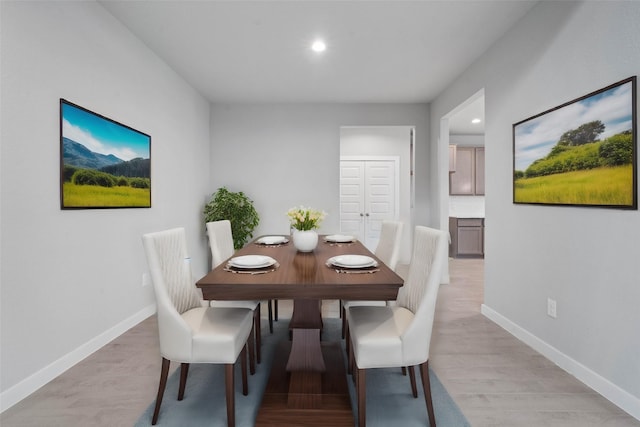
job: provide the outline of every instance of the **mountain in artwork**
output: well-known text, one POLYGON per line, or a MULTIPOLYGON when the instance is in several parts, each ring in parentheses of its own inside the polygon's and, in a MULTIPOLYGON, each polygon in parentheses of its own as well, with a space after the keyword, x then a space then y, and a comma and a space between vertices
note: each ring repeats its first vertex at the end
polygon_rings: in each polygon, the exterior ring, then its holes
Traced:
POLYGON ((90 169, 100 169, 106 166, 118 164, 125 161, 111 154, 107 155, 102 154, 91 151, 87 147, 68 138, 63 137, 63 163, 69 166, 73 166, 90 169))

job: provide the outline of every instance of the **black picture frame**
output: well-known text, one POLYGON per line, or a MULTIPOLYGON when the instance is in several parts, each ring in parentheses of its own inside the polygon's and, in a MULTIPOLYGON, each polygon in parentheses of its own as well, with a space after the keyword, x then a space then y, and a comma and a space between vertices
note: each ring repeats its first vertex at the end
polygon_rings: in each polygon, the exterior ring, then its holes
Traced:
POLYGON ((636 75, 603 88, 521 121, 513 125, 513 204, 521 204, 594 207, 637 210, 637 144, 636 75))
POLYGON ((151 137, 147 134, 61 98, 60 103, 60 199, 61 209, 102 209, 125 208, 151 208, 151 137))

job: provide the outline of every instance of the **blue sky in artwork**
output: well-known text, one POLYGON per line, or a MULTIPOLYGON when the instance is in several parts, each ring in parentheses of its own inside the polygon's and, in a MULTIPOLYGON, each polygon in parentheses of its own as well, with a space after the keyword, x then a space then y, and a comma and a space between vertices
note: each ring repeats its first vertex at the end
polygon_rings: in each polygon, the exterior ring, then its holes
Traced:
POLYGON ((605 124, 605 130, 600 136, 600 140, 632 128, 632 81, 610 89, 523 123, 516 126, 514 135, 515 139, 515 170, 525 171, 535 160, 545 157, 557 143, 562 134, 581 125, 598 119, 605 124))
POLYGON ((150 158, 150 137, 69 104, 62 102, 62 132, 63 136, 83 145, 93 152, 107 155, 112 154, 125 161, 138 157, 146 159, 150 158))

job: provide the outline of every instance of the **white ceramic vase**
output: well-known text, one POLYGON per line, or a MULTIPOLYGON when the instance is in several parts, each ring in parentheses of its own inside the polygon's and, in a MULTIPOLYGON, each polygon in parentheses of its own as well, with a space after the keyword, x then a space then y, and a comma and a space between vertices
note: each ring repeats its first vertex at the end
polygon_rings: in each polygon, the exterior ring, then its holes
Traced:
POLYGON ((318 241, 318 233, 314 230, 293 230, 293 243, 296 249, 301 252, 311 252, 317 247, 318 241))

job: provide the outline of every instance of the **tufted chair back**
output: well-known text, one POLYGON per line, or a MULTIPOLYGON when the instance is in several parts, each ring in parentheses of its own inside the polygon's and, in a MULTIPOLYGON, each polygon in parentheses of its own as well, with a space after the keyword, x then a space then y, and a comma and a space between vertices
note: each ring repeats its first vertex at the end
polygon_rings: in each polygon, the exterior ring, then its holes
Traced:
POLYGON ((421 226, 417 226, 415 230, 413 251, 407 279, 404 285, 398 292, 397 305, 406 308, 415 314, 411 323, 402 336, 403 346, 405 346, 403 352, 407 365, 421 363, 428 358, 430 341, 441 274, 444 259, 447 255, 447 235, 443 231, 421 226), (414 359, 418 361, 411 364, 414 359))
POLYGON ((386 220, 382 222, 380 238, 374 254, 389 267, 393 270, 395 270, 399 259, 400 245, 403 226, 402 222, 386 220))
POLYGON ((232 234, 231 224, 229 220, 221 220, 219 221, 208 222, 206 225, 208 237, 210 241, 209 247, 210 246, 212 257, 212 268, 216 267, 224 261, 232 256, 235 252, 232 234))
POLYGON ((180 315, 193 308, 201 307, 200 301, 197 290, 192 280, 191 267, 187 253, 185 231, 182 227, 143 235, 143 243, 154 288, 157 305, 161 353, 169 359, 178 360, 190 357, 184 350, 191 347, 191 331, 180 315))

